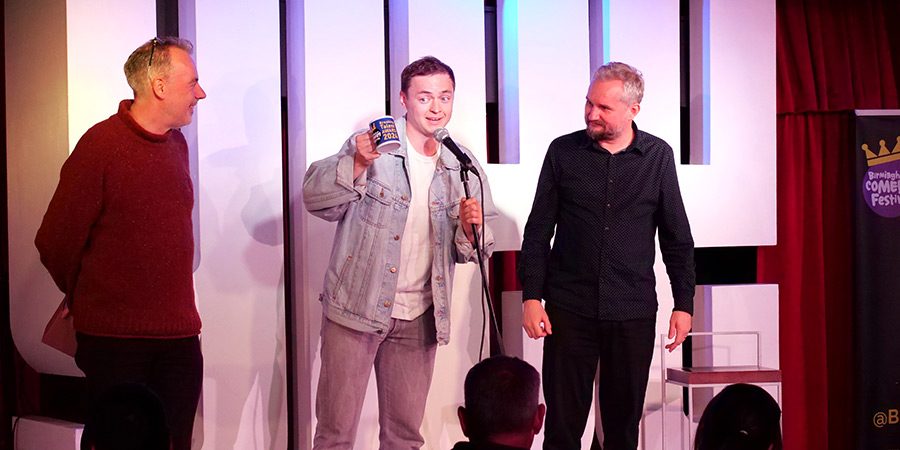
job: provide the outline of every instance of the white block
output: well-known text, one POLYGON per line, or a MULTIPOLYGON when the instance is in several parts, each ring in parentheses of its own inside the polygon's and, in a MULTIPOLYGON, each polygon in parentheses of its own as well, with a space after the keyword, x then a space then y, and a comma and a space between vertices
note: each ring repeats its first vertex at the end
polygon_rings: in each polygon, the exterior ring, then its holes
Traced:
POLYGON ((80 449, 80 445, 83 429, 82 424, 45 417, 35 416, 13 417, 15 450, 76 450, 80 449))

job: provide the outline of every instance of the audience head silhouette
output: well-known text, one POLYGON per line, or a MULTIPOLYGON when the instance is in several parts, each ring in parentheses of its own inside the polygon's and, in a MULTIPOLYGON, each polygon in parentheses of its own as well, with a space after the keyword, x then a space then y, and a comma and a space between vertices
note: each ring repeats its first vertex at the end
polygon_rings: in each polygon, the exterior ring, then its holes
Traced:
POLYGON ((782 438, 780 424, 781 411, 776 401, 760 386, 745 384, 733 384, 725 388, 710 401, 699 422, 694 446, 695 450, 782 450, 782 438))
POLYGON ((126 383, 111 388, 101 395, 89 410, 82 437, 81 448, 87 450, 170 450, 171 445, 169 428, 166 423, 165 410, 159 397, 146 387, 140 384, 126 383))
POLYGON ((471 443, 487 443, 498 444, 516 448, 530 448, 535 434, 542 428, 545 406, 539 400, 540 378, 538 372, 526 362, 514 357, 496 356, 480 362, 470 369, 466 377, 464 386, 465 406, 459 408, 458 413, 463 433, 469 438, 471 443))

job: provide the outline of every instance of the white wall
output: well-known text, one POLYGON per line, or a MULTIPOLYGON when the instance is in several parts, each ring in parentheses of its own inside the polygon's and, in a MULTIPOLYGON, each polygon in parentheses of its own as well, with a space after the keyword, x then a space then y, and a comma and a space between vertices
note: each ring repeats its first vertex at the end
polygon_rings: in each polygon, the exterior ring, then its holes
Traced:
MULTIPOLYGON (((214 448, 285 448, 287 440, 287 389, 284 320, 284 258, 282 220, 280 60, 279 5, 246 5, 242 2, 196 2, 196 59, 202 85, 210 96, 199 104, 190 133, 199 142, 191 147, 196 195, 195 228, 199 258, 194 288, 204 326, 201 337, 205 361, 204 389, 195 435, 195 447, 214 448)), ((132 50, 156 35, 156 2, 151 0, 7 1, 7 78, 10 253, 11 323, 17 348, 30 365, 41 372, 80 376, 73 360, 39 343, 43 326, 62 297, 40 263, 32 241, 56 184, 62 163, 85 129, 115 113, 119 100, 132 97, 122 67, 132 50)))
POLYGON ((62 164, 81 136, 89 127, 115 113, 120 100, 132 97, 123 72, 124 62, 132 51, 155 34, 155 2, 151 0, 99 0, 85 1, 44 0, 36 2, 16 1, 6 2, 8 172, 9 195, 10 289, 11 328, 17 347, 27 362, 39 372, 81 376, 72 359, 40 343, 44 325, 63 297, 40 262, 33 241, 43 215, 55 189, 62 164), (123 20, 109 20, 117 15, 123 20))
POLYGON ((115 113, 121 100, 133 97, 131 89, 124 80, 124 61, 136 47, 156 35, 156 2, 152 0, 66 0, 66 21, 68 88, 68 127, 69 149, 70 153, 80 138, 91 126, 115 113))
POLYGON ((280 52, 279 12, 277 3, 230 0, 196 0, 196 57, 201 83, 209 96, 199 104, 197 116, 199 175, 200 248, 201 258, 195 277, 196 298, 204 326, 202 335, 205 369, 202 409, 204 448, 285 448, 287 440, 287 389, 284 310, 284 234, 283 225, 280 52))

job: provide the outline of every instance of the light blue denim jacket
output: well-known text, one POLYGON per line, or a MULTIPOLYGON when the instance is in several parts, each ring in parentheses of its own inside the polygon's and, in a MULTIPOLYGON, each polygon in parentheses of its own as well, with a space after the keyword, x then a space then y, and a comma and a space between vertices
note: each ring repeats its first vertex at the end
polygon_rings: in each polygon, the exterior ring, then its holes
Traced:
MULTIPOLYGON (((405 117, 395 120, 402 147, 376 159, 358 179, 353 180, 353 175, 356 133, 346 141, 338 154, 310 164, 303 183, 303 200, 308 211, 326 220, 338 222, 328 269, 325 276, 324 290, 320 295, 326 317, 339 324, 360 331, 380 334, 386 332, 389 326, 399 271, 401 241, 409 208, 411 194, 408 173, 407 148, 405 117)), ((449 343, 451 287, 456 263, 477 262, 477 257, 459 222, 459 202, 465 196, 460 177, 460 164, 449 150, 442 148, 429 193, 429 202, 434 250, 431 273, 431 283, 438 343, 449 343)), ((483 210, 485 218, 483 246, 485 263, 491 254, 494 242, 489 222, 498 216, 493 204, 486 175, 469 150, 462 148, 472 159, 483 180, 484 192, 483 210)), ((477 177, 470 173, 469 188, 472 197, 481 201, 481 190, 477 177)))

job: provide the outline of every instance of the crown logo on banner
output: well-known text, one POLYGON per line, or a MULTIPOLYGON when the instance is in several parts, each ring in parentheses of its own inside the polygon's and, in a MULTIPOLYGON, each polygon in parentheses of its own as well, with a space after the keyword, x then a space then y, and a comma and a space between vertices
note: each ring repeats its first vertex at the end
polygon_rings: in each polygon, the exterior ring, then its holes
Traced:
POLYGON ((867 143, 862 144, 861 149, 866 153, 867 162, 869 167, 893 161, 900 160, 900 135, 896 139, 897 143, 892 150, 888 150, 885 140, 879 140, 879 152, 876 154, 870 149, 867 143))

